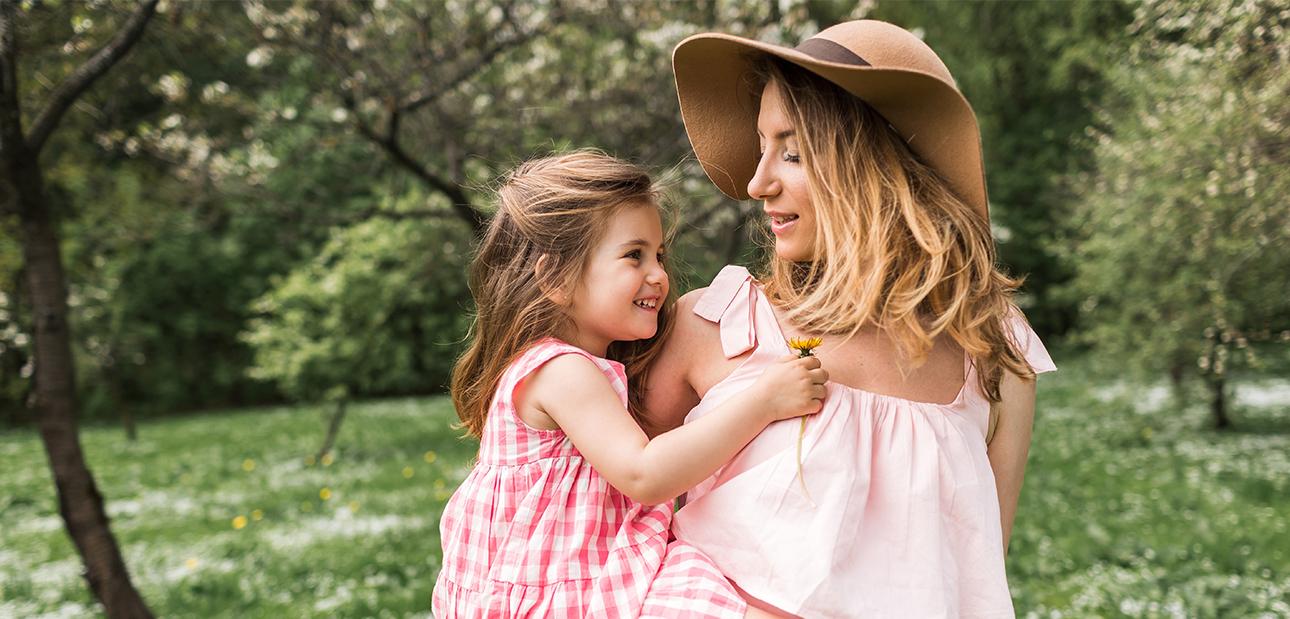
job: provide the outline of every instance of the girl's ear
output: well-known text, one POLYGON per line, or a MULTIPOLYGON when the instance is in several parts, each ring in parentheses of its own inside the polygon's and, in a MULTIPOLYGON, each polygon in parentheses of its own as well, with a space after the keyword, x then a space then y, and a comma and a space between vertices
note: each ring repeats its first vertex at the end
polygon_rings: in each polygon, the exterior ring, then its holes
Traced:
POLYGON ((542 254, 534 264, 535 278, 545 297, 552 302, 561 307, 567 307, 570 301, 569 296, 562 283, 551 281, 549 254, 542 254))

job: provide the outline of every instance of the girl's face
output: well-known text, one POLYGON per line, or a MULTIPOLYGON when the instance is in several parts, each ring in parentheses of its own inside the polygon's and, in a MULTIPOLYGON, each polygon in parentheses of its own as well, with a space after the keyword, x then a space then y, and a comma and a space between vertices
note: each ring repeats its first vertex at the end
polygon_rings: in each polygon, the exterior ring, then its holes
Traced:
POLYGON ((762 93, 757 128, 761 153, 756 172, 747 187, 750 197, 763 201, 763 208, 770 220, 770 227, 775 239, 775 252, 779 258, 797 263, 815 259, 815 214, 808 194, 806 171, 801 161, 795 127, 784 111, 779 88, 773 83, 768 83, 762 93))
POLYGON ((663 267, 664 238, 658 209, 653 203, 623 205, 608 219, 606 232, 589 256, 582 280, 572 295, 567 312, 575 324, 576 333, 567 334, 566 340, 598 356, 604 356, 610 342, 653 338, 658 329, 658 313, 669 291, 668 277, 663 267))

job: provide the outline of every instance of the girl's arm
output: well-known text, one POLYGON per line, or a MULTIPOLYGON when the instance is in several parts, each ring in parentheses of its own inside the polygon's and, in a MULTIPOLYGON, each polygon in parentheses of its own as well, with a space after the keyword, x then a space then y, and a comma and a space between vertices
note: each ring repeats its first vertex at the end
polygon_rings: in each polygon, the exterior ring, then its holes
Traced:
POLYGON ((698 420, 650 439, 629 414, 597 365, 581 355, 564 354, 544 364, 525 384, 515 400, 519 406, 531 406, 552 419, 561 428, 588 462, 616 488, 639 503, 658 504, 670 501, 717 471, 772 421, 818 412, 824 396, 826 375, 815 358, 789 359, 771 366, 759 381, 698 420))
POLYGON ((992 405, 998 419, 994 436, 988 446, 988 457, 995 476, 1000 508, 1004 552, 1006 556, 1022 483, 1031 440, 1036 393, 1035 380, 1025 380, 1005 371, 1000 384, 1001 401, 992 405))

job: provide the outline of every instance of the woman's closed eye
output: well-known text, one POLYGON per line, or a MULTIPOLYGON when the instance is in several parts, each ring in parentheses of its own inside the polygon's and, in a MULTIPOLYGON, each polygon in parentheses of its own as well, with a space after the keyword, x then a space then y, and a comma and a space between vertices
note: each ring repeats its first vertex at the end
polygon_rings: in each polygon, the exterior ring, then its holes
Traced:
MULTIPOLYGON (((800 155, 791 152, 786 149, 781 156, 782 160, 789 163, 800 163, 800 155)), ((759 163, 764 158, 765 154, 764 152, 759 152, 756 158, 756 162, 759 163)))

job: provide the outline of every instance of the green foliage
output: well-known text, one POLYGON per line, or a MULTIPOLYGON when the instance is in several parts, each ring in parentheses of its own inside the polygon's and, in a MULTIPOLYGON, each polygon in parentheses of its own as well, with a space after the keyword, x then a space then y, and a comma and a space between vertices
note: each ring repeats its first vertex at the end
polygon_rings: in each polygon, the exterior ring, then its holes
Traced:
POLYGON ((432 221, 393 221, 378 219, 335 230, 318 255, 280 279, 272 290, 253 303, 258 316, 251 321, 244 339, 255 349, 255 364, 249 371, 255 378, 274 381, 288 397, 305 400, 335 399, 358 395, 427 392, 444 388, 469 323, 465 305, 469 298, 464 279, 469 239, 459 228, 432 221))
POLYGON ((1116 98, 1103 115, 1106 130, 1097 135, 1096 173, 1079 178, 1082 202, 1078 215, 1079 236, 1069 258, 1078 274, 1068 293, 1079 303, 1086 329, 1079 338, 1123 363, 1120 370, 1198 372, 1218 387, 1231 368, 1259 364, 1253 343, 1290 339, 1290 298, 1284 292, 1290 283, 1290 172, 1290 10, 1281 3, 1208 0, 1194 3, 1150 2, 1137 8, 1134 45, 1125 63, 1109 71, 1116 98))
MULTIPOLYGON (((471 465, 478 444, 460 438, 450 400, 435 398, 354 403, 333 461, 313 462, 308 458, 317 448, 319 406, 235 410, 142 421, 138 440, 130 444, 116 428, 90 427, 81 434, 135 581, 159 616, 316 617, 425 616, 440 561, 438 523, 444 505, 471 465)), ((1290 614, 1284 595, 1290 582, 1290 429, 1279 414, 1290 385, 1285 379, 1237 382, 1244 401, 1242 418, 1266 424, 1264 433, 1216 434, 1198 429, 1204 407, 1160 408, 1168 389, 1149 383, 1094 381, 1090 372, 1098 359, 1057 355, 1061 371, 1040 378, 1035 438, 1008 559, 1009 581, 1019 617, 1278 617, 1290 614)), ((0 616, 90 615, 93 611, 74 551, 63 530, 39 439, 34 432, 0 433, 0 583, 0 616)))
POLYGON ((1064 180, 1070 175, 1090 168, 1092 145, 1085 134, 1107 89, 1104 71, 1118 62, 1128 41, 1127 27, 1133 17, 1130 5, 1117 0, 959 2, 958 1, 879 2, 870 15, 921 32, 925 41, 942 57, 976 112, 981 128, 992 219, 1001 262, 1014 274, 1027 276, 1020 302, 1037 330, 1044 334, 1061 334, 1074 327, 1076 311, 1073 303, 1056 292, 1073 276, 1070 265, 1061 261, 1060 240, 1067 236, 1067 218, 1077 198, 1064 180))

